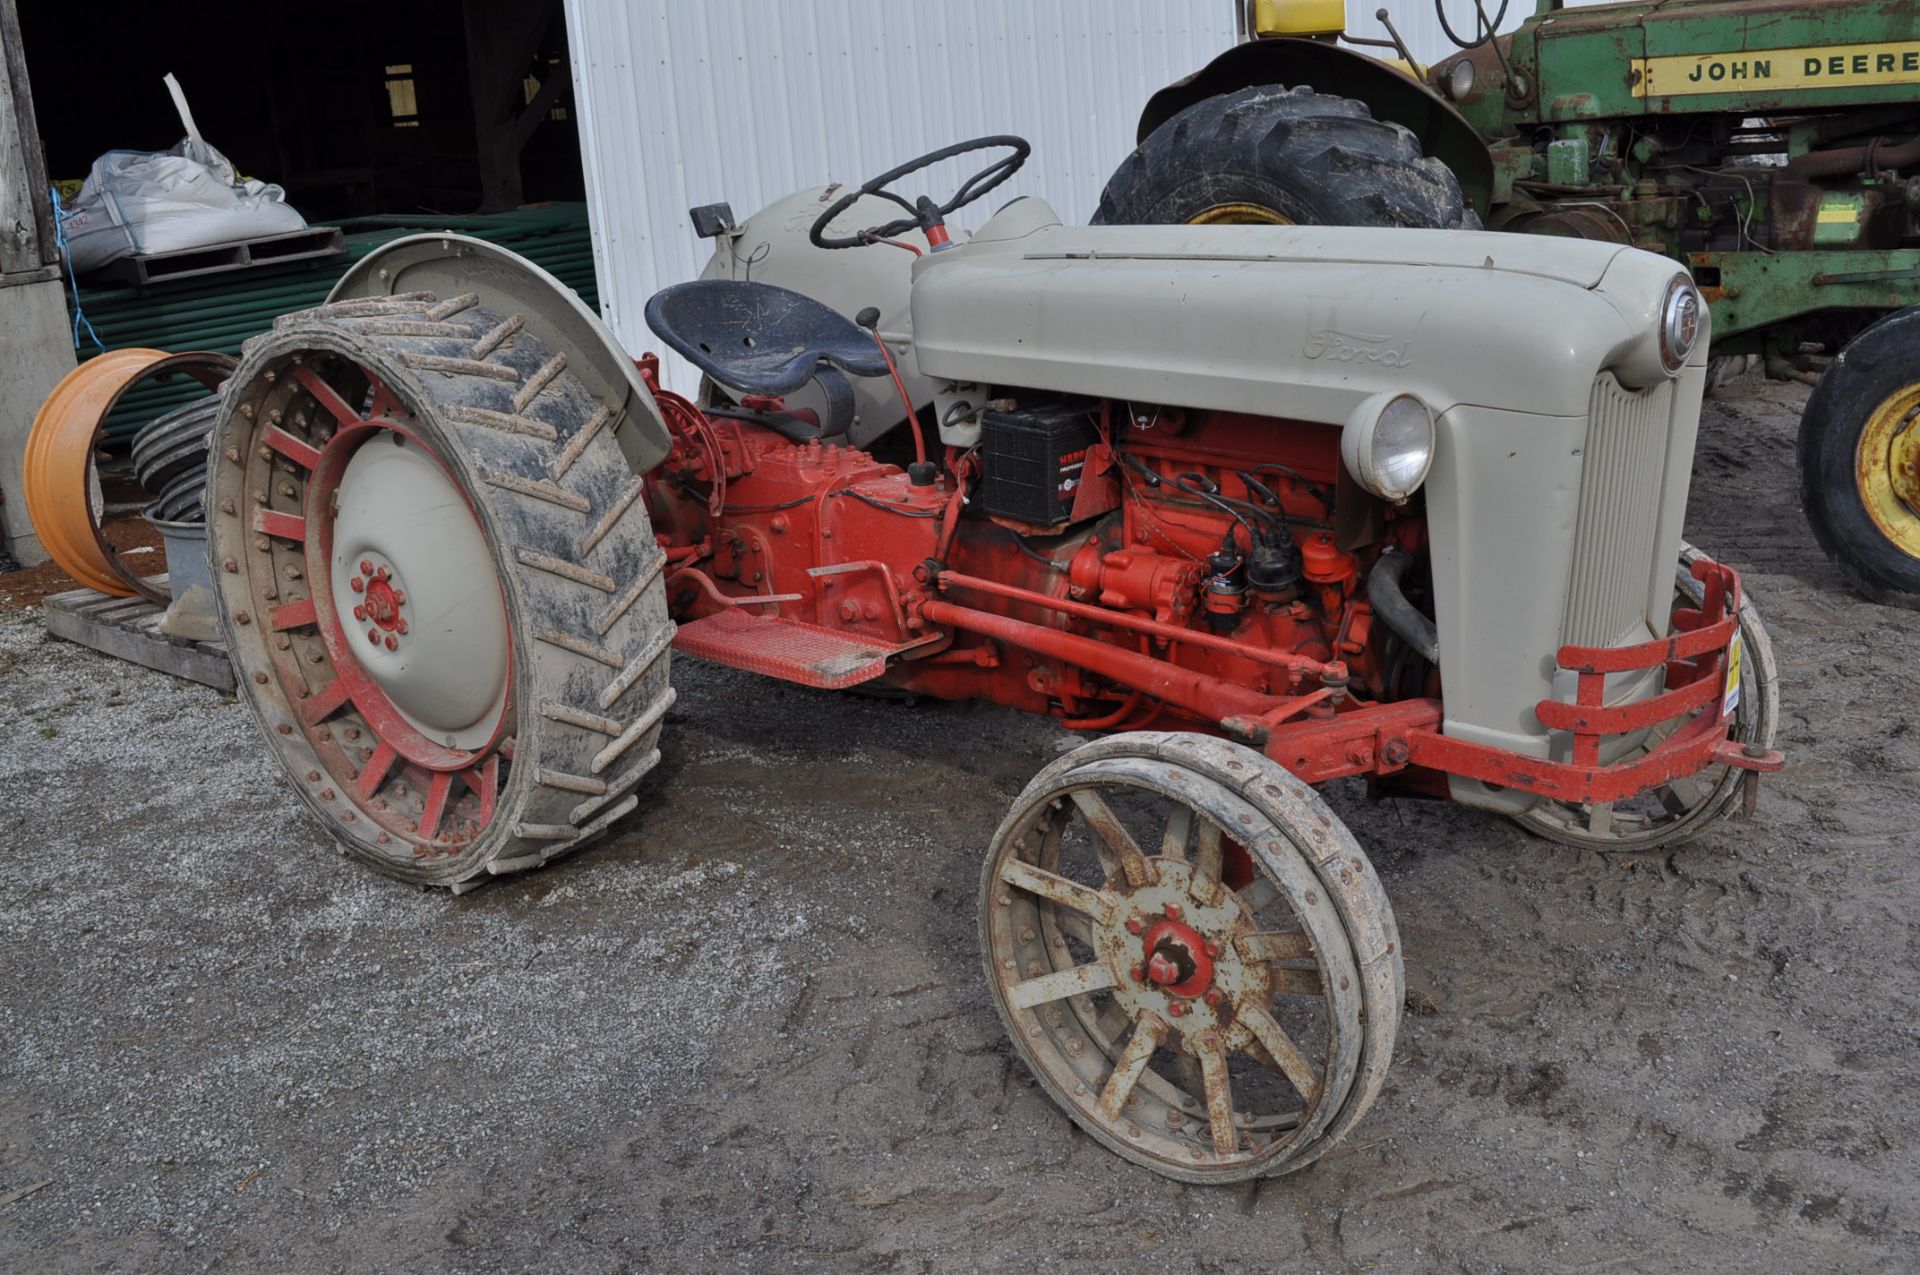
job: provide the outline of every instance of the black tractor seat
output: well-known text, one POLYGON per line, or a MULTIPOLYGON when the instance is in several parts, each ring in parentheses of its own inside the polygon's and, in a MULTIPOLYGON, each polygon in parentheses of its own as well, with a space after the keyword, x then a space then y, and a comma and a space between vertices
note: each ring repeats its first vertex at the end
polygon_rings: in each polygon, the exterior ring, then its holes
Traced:
POLYGON ((889 367, 874 337, 837 311, 806 295, 766 283, 715 279, 675 284, 656 293, 645 306, 645 320, 658 337, 721 385, 743 393, 773 396, 787 395, 834 368, 856 377, 888 376, 889 367))

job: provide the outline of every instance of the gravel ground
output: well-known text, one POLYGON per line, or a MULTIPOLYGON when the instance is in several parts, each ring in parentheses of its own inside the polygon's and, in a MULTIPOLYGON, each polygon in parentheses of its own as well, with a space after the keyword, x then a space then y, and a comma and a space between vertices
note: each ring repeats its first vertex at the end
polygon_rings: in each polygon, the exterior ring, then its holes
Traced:
POLYGON ((1680 854, 1611 859, 1550 846, 1471 811, 1329 794, 1378 863, 1404 932, 1410 1003, 1387 1093, 1352 1141, 1305 1174, 1229 1191, 1174 1186, 1124 1164, 1075 1132, 1011 1059, 976 966, 973 903, 982 846, 1018 788, 1071 740, 1049 723, 978 706, 900 704, 813 693, 681 660, 662 773, 611 840, 557 867, 455 899, 404 890, 343 861, 284 790, 242 708, 221 697, 43 637, 36 612, 0 613, 0 981, 0 1268, 37 1271, 516 1270, 1647 1270, 1911 1271, 1920 1261, 1920 975, 1916 975, 1914 647, 1920 616, 1858 602, 1835 586, 1796 508, 1791 442, 1804 390, 1747 382, 1711 406, 1698 459, 1690 538, 1741 566, 1772 627, 1783 674, 1789 770, 1765 786, 1754 822, 1721 824, 1680 854))

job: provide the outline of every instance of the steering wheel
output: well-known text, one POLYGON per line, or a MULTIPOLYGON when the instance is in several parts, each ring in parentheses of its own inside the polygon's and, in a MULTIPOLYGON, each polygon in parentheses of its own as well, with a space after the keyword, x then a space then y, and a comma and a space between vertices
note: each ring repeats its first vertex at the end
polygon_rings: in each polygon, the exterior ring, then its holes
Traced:
POLYGON ((856 248, 918 229, 924 230, 935 247, 945 243, 944 218, 982 197, 1012 176, 1032 153, 1028 141, 1013 135, 993 135, 950 145, 887 171, 836 201, 813 224, 808 235, 811 244, 824 249, 856 248), (938 204, 924 194, 913 202, 887 188, 891 183, 947 159, 978 150, 1004 148, 1012 152, 968 178, 948 201, 938 204), (876 195, 900 205, 910 216, 861 231, 854 236, 828 236, 824 232, 833 220, 864 196, 876 195))

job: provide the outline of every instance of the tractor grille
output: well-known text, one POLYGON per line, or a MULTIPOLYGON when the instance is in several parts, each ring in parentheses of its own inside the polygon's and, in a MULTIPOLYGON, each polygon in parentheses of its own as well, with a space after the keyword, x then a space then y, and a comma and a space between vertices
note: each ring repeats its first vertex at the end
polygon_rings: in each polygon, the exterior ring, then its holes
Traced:
POLYGON ((1576 645, 1607 647, 1630 637, 1635 626, 1645 624, 1668 447, 1668 429, 1674 388, 1670 382, 1636 394, 1623 389, 1611 374, 1602 373, 1593 385, 1563 642, 1576 645))

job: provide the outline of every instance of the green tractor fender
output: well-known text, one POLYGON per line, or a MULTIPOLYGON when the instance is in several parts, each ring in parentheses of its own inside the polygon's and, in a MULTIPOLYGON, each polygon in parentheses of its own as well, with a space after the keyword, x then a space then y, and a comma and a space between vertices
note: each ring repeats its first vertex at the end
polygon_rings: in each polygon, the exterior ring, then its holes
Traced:
POLYGON ((1329 43, 1297 38, 1267 38, 1230 48, 1195 73, 1158 91, 1148 100, 1139 122, 1137 141, 1144 141, 1158 126, 1195 102, 1251 86, 1280 84, 1364 102, 1376 118, 1400 124, 1413 132, 1427 155, 1446 164, 1455 175, 1469 204, 1483 217, 1489 212, 1495 172, 1489 149, 1462 115, 1436 94, 1390 65, 1329 43))

